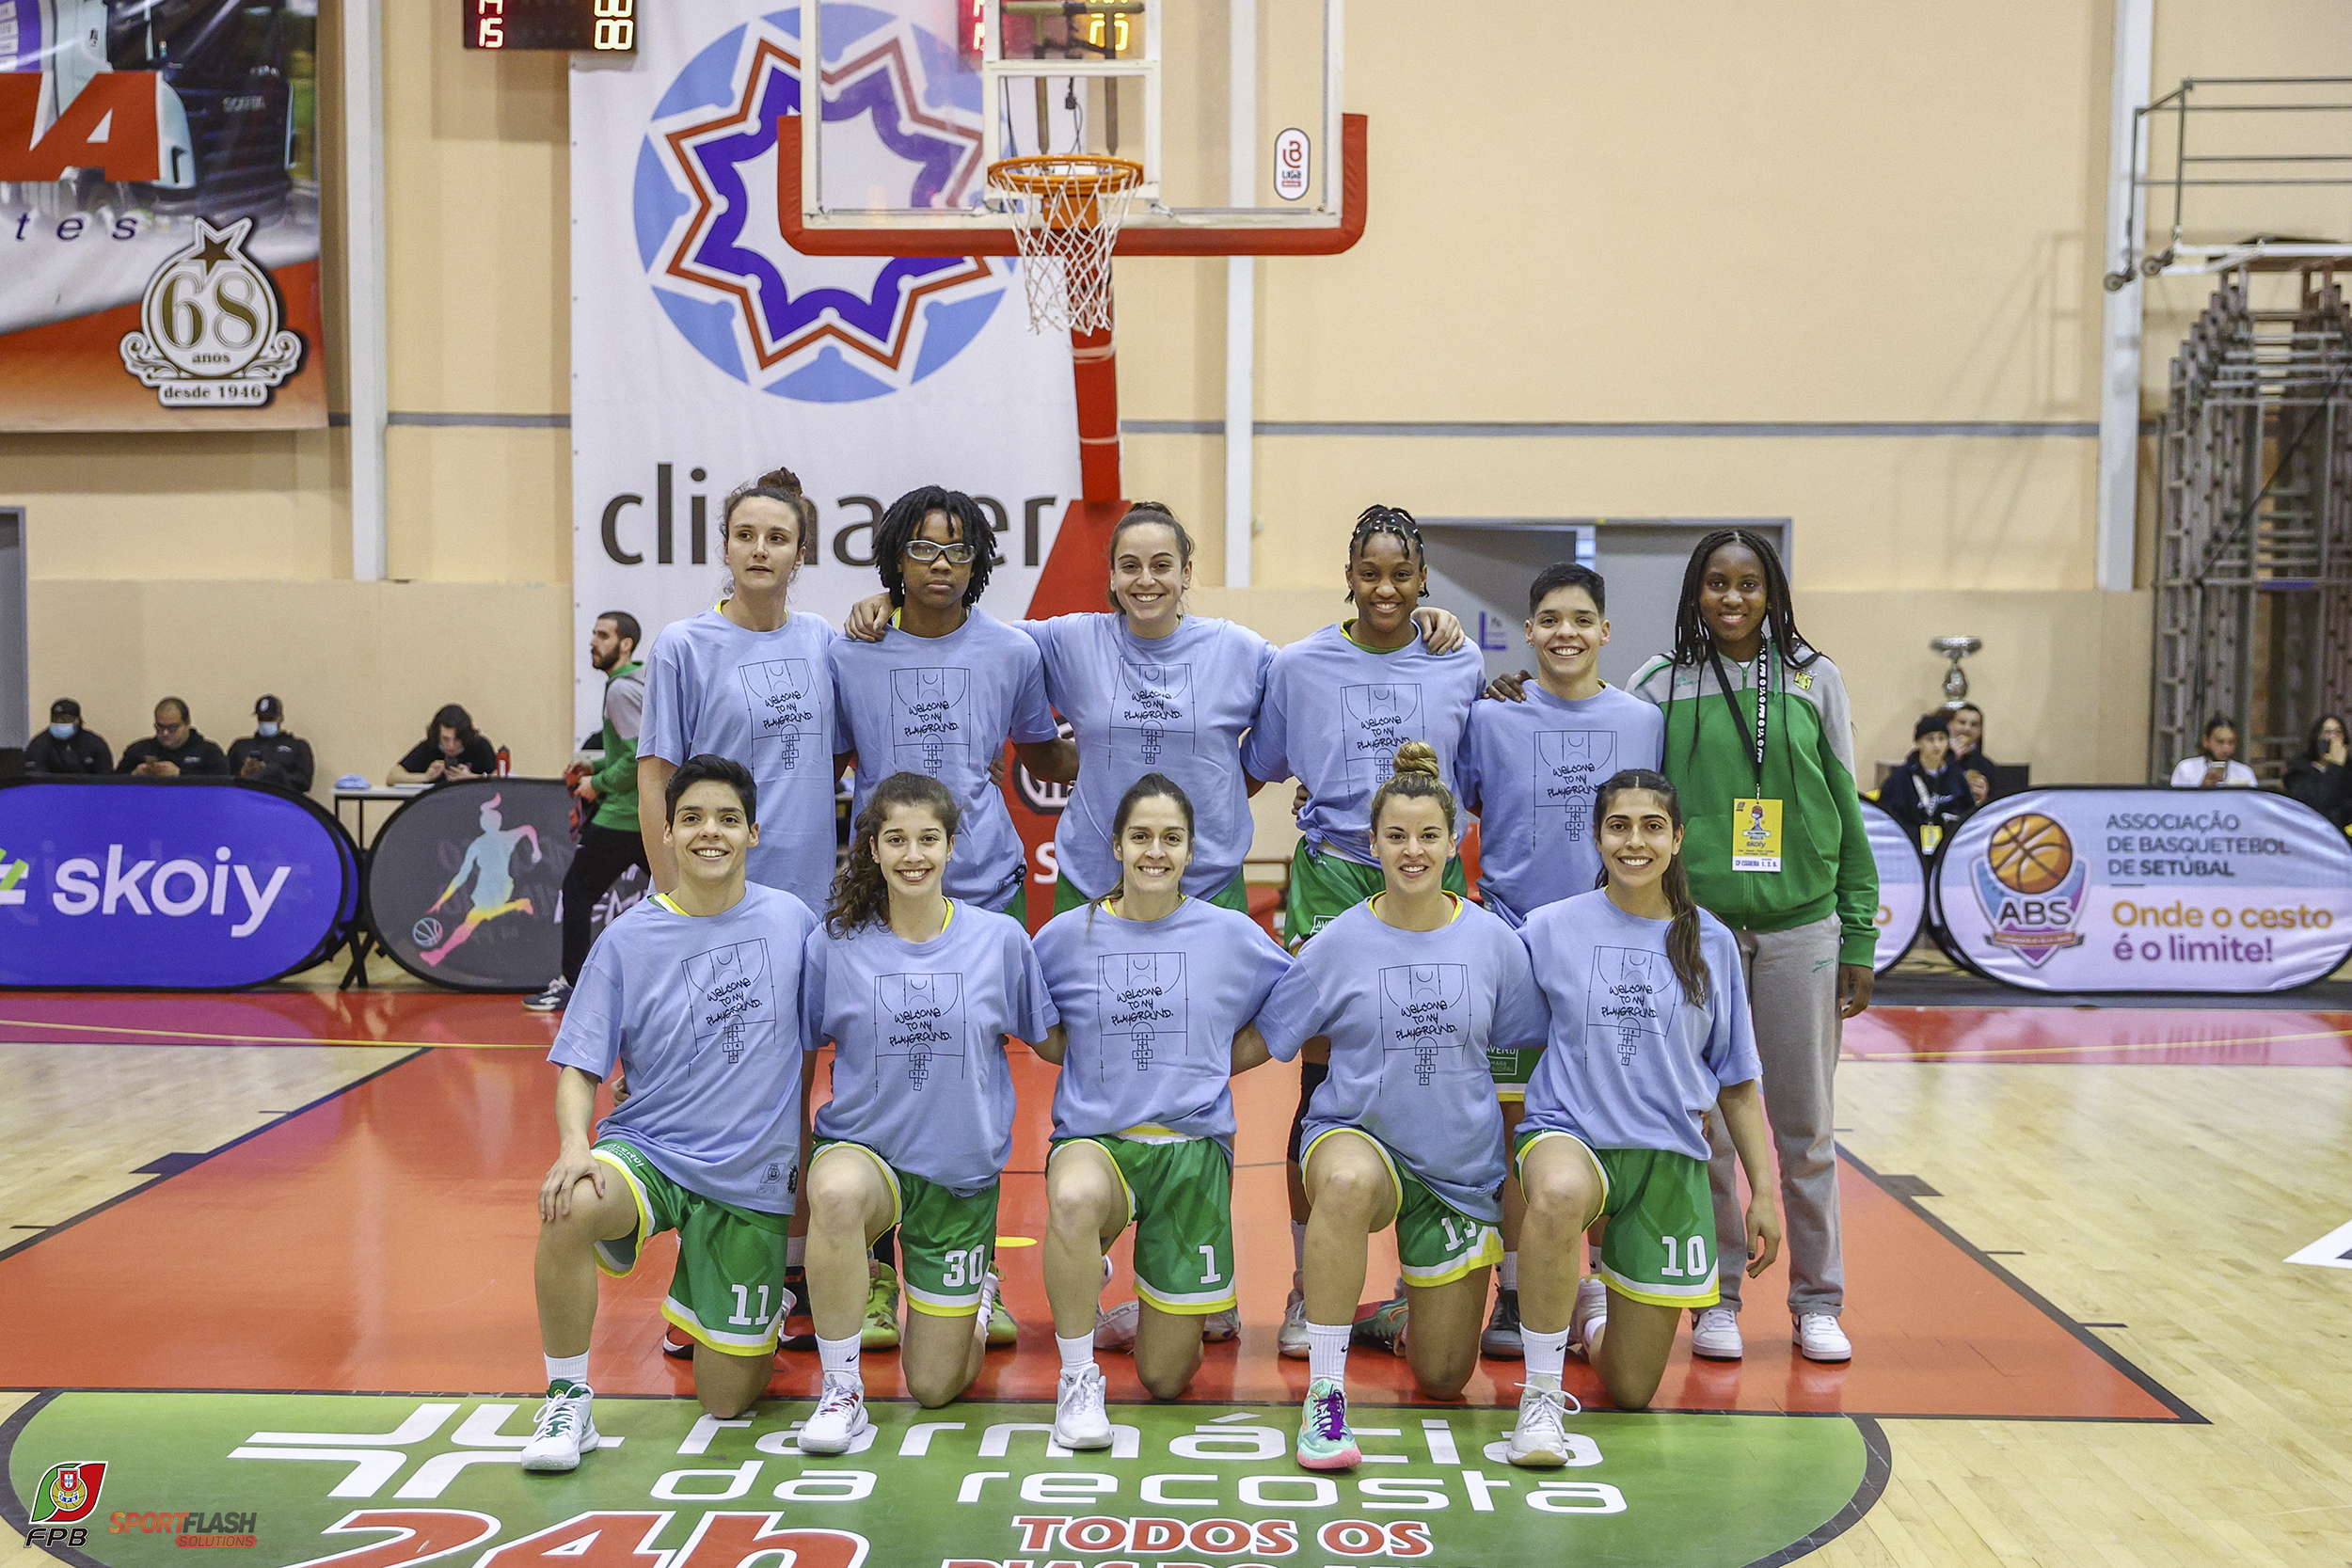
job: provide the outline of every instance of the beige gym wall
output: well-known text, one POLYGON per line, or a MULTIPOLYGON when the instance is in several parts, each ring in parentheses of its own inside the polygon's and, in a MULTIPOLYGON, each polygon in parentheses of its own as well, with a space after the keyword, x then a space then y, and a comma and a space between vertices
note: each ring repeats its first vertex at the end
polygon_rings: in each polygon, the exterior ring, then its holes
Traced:
MULTIPOLYGON (((1260 592, 1202 598, 1281 638, 1327 614, 1349 519, 1375 498, 1444 515, 1789 516, 1801 623, 1848 673, 1865 758, 1896 756, 1943 668, 1924 639, 1961 630, 1987 641, 1969 667, 1999 754, 2051 779, 2142 777, 2149 601, 2090 587, 2109 40, 2105 0, 1916 8, 1813 0, 1761 9, 1717 1, 1672 11, 1569 0, 1497 0, 1479 8, 1481 35, 1509 46, 1433 62, 1423 5, 1354 0, 1347 23, 1349 107, 1372 116, 1372 223, 1352 254, 1260 264, 1258 417, 1262 421, 2015 424, 2037 435, 1265 436, 1257 438, 1260 592)), ((0 501, 29 506, 36 700, 71 690, 117 746, 145 731, 152 696, 177 690, 217 737, 238 733, 254 692, 278 689, 319 749, 321 771, 380 774, 440 701, 459 700, 534 773, 563 762, 570 680, 565 59, 465 53, 439 0, 391 0, 385 37, 390 335, 389 584, 349 580, 347 431, 246 436, 0 436, 0 501)), ((1222 263, 1147 260, 1120 263, 1122 412, 1128 420, 1214 423, 1223 413, 1222 263)), ((2334 0, 2157 0, 2157 82, 2191 73, 2352 73, 2334 0)), ((1222 445, 1216 434, 1131 434, 1125 488, 1176 503, 1205 543, 1200 581, 1221 582, 1222 445)), ((2145 406, 2159 406, 2170 348, 2209 291, 2194 279, 2151 289, 2145 406)), ((342 407, 342 297, 329 281, 330 397, 342 407)), ((321 76, 337 79, 341 5, 326 0, 321 76)), ((341 264, 339 181, 329 174, 327 276, 341 264)), ((322 164, 340 168, 338 95, 327 90, 322 164)))

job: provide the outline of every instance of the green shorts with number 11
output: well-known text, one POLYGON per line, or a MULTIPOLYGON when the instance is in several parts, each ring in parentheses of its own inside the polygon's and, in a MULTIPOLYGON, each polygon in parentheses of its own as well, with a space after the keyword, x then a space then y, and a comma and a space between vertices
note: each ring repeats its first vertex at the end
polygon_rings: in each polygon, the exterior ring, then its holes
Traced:
POLYGON ((597 1269, 617 1278, 633 1273, 650 1238, 665 1229, 678 1232, 676 1261, 662 1309, 665 1318, 700 1342, 726 1354, 750 1356, 775 1352, 787 1298, 785 1282, 788 1216, 743 1209, 692 1191, 664 1175, 636 1148, 614 1137, 595 1144, 593 1156, 617 1172, 634 1200, 638 1224, 631 1235, 595 1243, 597 1269))
POLYGON ((1091 1145, 1109 1157, 1120 1179, 1126 1203, 1127 1221, 1137 1227, 1133 1258, 1138 1296, 1160 1311, 1181 1315, 1209 1314, 1235 1306, 1231 1203, 1231 1158, 1216 1139, 1131 1129, 1131 1133, 1056 1140, 1047 1163, 1072 1145, 1091 1145))
POLYGON ((1581 1150, 1598 1171, 1604 1189, 1603 1212, 1610 1221, 1602 1244, 1599 1274, 1611 1288, 1635 1301, 1662 1307, 1698 1308, 1718 1305, 1721 1298, 1713 1249, 1716 1231, 1708 1164, 1678 1152, 1635 1148, 1593 1149, 1565 1131, 1524 1129, 1516 1141, 1515 1161, 1521 1170, 1529 1151, 1541 1140, 1561 1139, 1581 1150))

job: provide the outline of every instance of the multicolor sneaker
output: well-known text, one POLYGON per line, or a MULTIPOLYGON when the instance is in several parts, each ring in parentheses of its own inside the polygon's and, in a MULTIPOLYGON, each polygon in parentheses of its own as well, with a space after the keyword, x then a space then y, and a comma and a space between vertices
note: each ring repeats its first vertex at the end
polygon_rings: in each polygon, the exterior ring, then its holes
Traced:
POLYGON ((986 1321, 985 1346, 991 1349, 1013 1345, 1018 1341, 1019 1326, 1005 1305, 999 1277, 992 1273, 986 1276, 982 1313, 986 1321))
POLYGON ((1350 1342, 1383 1349, 1400 1356, 1406 1354, 1410 1304, 1401 1295, 1378 1306, 1368 1315, 1355 1322, 1350 1342))
POLYGON ((1056 1413, 1052 1432, 1053 1441, 1072 1450, 1109 1449, 1115 1436, 1105 1410, 1104 1379, 1099 1367, 1092 1364, 1063 1371, 1058 1378, 1056 1413))
POLYGON ((901 1337, 898 1317, 898 1283, 896 1269, 877 1259, 869 1259, 869 1291, 861 1337, 861 1351, 891 1350, 899 1347, 901 1337))
POLYGON ((1361 1463, 1361 1453, 1347 1425, 1345 1394, 1341 1384, 1328 1378, 1313 1378, 1303 1405, 1295 1449, 1296 1462, 1310 1470, 1335 1470, 1354 1467, 1361 1463))
POLYGON ((1490 1358, 1521 1359, 1524 1355, 1518 1294, 1517 1290, 1499 1290, 1490 1319, 1481 1337, 1481 1354, 1490 1358))
POLYGON ((1581 1411, 1581 1405, 1562 1389, 1557 1378, 1537 1374, 1523 1385, 1517 1422, 1507 1440, 1505 1458, 1514 1465, 1531 1468, 1555 1468, 1566 1465, 1569 1446, 1565 1428, 1565 1416, 1571 1406, 1581 1411))
POLYGON ((824 1375, 818 1406, 798 1433, 798 1446, 803 1453, 834 1455, 848 1452, 856 1438, 872 1428, 866 1412, 861 1380, 833 1372, 824 1375))
POLYGON ((1281 1356, 1293 1359, 1307 1359, 1311 1353, 1302 1291, 1295 1285, 1288 1295, 1283 1321, 1278 1335, 1278 1350, 1281 1356))
POLYGON ((804 1268, 787 1268, 784 1283, 787 1297, 779 1337, 778 1351, 811 1352, 818 1349, 807 1294, 804 1268))
POLYGON ((1205 1343, 1222 1343, 1237 1338, 1240 1325, 1237 1307, 1226 1308, 1205 1315, 1202 1327, 1202 1338, 1205 1343))
POLYGON ((573 987, 559 975, 541 991, 527 998, 522 1005, 528 1010, 538 1012, 563 1012, 567 1006, 573 987))
POLYGON ((559 1473, 577 1468, 582 1452, 597 1448, 600 1438, 593 1423, 592 1390, 587 1385, 556 1380, 550 1383, 544 1402, 535 1418, 533 1436, 520 1450, 520 1467, 529 1472, 559 1473))

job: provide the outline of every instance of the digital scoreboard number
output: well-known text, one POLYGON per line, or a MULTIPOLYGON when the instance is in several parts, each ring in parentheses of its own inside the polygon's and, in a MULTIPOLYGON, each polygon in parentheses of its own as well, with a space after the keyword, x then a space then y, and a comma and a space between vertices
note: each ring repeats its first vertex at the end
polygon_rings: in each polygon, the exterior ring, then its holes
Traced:
POLYGON ((639 0, 460 0, 464 46, 469 49, 572 51, 634 54, 639 0))

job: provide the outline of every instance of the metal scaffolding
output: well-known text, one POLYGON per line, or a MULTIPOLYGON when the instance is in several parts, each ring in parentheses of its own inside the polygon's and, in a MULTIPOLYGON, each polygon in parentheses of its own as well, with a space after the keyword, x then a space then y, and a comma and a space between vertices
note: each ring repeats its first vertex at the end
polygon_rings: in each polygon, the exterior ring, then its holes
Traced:
POLYGON ((2240 730, 2242 757, 2267 782, 2300 750, 2319 715, 2344 711, 2352 696, 2352 317, 2329 264, 2302 266, 2299 304, 2294 309, 2257 309, 2249 302, 2248 267, 2230 270, 2171 364, 2169 396, 2158 435, 2162 482, 2155 572, 2156 628, 2149 767, 2156 780, 2196 749, 2208 718, 2228 715, 2240 730))

